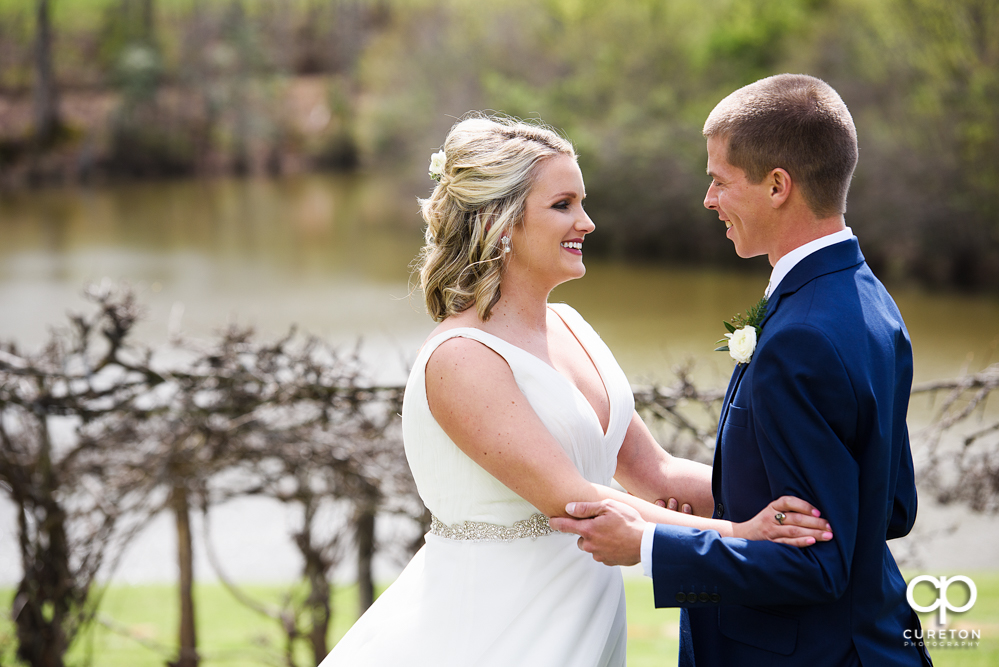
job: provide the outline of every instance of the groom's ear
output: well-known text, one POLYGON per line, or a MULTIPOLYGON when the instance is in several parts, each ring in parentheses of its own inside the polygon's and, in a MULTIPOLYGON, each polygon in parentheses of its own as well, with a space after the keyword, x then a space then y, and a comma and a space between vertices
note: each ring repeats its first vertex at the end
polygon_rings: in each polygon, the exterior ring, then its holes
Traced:
POLYGON ((786 202, 790 195, 792 187, 792 180, 788 172, 780 167, 772 170, 768 176, 769 194, 771 205, 775 209, 780 207, 786 202))

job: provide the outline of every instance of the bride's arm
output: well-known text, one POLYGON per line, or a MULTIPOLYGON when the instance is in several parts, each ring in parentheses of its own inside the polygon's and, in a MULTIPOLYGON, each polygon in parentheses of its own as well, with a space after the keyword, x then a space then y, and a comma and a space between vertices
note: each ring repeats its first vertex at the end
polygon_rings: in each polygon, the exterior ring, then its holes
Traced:
POLYGON ((572 500, 598 501, 606 496, 581 476, 562 448, 549 432, 517 385, 510 368, 504 359, 490 348, 472 339, 456 337, 442 343, 429 358, 426 368, 426 388, 429 407, 436 421, 455 444, 476 463, 547 516, 565 516, 565 505, 572 500))
POLYGON ((620 484, 632 494, 647 501, 653 502, 658 499, 676 498, 680 504, 690 504, 693 514, 705 517, 711 516, 714 505, 711 486, 711 467, 700 463, 673 456, 660 447, 639 415, 635 411, 618 456, 615 477, 620 484))
MULTIPOLYGON (((752 540, 769 540, 801 547, 809 546, 817 541, 828 541, 832 539, 831 527, 826 520, 819 517, 816 509, 808 502, 792 496, 783 496, 772 502, 751 519, 740 523, 695 516, 666 509, 636 497, 611 488, 594 485, 603 499, 625 504, 637 511, 641 519, 646 522, 684 526, 702 530, 715 530, 723 537, 737 537, 752 540), (779 512, 785 513, 783 523, 778 524, 774 516, 779 512)), ((584 518, 590 515, 584 507, 591 508, 594 517, 600 508, 607 507, 607 503, 589 504, 584 501, 573 515, 577 518, 584 518)), ((559 515, 565 517, 567 513, 563 510, 559 515)))
POLYGON ((740 533, 740 528, 754 523, 737 524, 674 512, 637 498, 585 480, 541 421, 517 385, 505 360, 489 348, 474 340, 455 337, 441 344, 428 360, 426 371, 426 389, 430 409, 437 422, 460 449, 493 476, 549 517, 567 516, 565 508, 569 502, 595 502, 611 499, 626 503, 638 510, 645 520, 715 530, 726 536, 741 536, 757 539, 806 538, 822 539, 825 522, 808 515, 789 515, 785 526, 779 526, 771 520, 766 533, 756 530, 751 534, 740 533))

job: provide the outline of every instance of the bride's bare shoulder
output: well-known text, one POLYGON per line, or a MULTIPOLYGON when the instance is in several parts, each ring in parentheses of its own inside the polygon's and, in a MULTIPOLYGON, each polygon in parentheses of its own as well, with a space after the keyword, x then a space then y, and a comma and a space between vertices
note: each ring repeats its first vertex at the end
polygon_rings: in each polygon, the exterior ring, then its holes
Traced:
POLYGON ((465 311, 454 315, 450 316, 441 321, 437 325, 428 335, 421 346, 421 349, 430 341, 444 333, 455 329, 464 328, 479 328, 475 325, 481 324, 477 317, 469 317, 469 312, 465 311))
POLYGON ((503 357, 487 345, 475 339, 462 336, 456 336, 442 342, 431 353, 426 365, 425 380, 427 399, 431 412, 440 423, 449 414, 477 415, 491 403, 483 398, 489 396, 496 400, 519 391, 511 369, 503 357))

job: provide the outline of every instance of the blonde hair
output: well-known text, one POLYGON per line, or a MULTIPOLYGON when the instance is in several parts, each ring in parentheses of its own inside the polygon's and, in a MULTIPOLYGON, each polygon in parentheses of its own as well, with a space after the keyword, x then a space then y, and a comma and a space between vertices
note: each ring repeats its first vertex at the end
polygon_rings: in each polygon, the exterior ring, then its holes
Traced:
POLYGON ((809 208, 820 218, 845 213, 847 194, 858 156, 857 135, 853 120, 845 104, 835 90, 824 81, 807 75, 782 74, 765 78, 735 91, 717 105, 706 120, 703 130, 704 137, 720 136, 728 140, 727 162, 744 170, 750 183, 758 183, 776 168, 785 169, 800 186, 809 208))
POLYGON ((491 310, 500 297, 500 284, 504 265, 501 238, 510 234, 523 220, 526 199, 534 183, 539 166, 544 160, 561 154, 576 158, 571 143, 547 126, 509 118, 475 114, 462 120, 452 127, 444 143, 445 162, 439 182, 429 198, 420 200, 421 212, 426 224, 426 242, 417 260, 421 284, 429 313, 436 322, 465 310, 474 304, 480 320, 488 320, 491 310))

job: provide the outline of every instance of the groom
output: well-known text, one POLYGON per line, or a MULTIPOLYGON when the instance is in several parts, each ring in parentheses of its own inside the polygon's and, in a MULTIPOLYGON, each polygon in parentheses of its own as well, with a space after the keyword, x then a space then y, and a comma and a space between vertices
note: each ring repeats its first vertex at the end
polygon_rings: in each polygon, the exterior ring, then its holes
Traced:
POLYGON ((780 75, 760 80, 731 94, 716 106, 705 123, 710 185, 703 205, 719 214, 740 258, 767 255, 773 268, 757 345, 747 340, 749 359, 735 367, 721 413, 713 469, 714 517, 739 522, 750 519, 780 495, 795 495, 821 509, 836 538, 801 549, 772 542, 722 538, 716 532, 645 523, 633 509, 611 501, 569 504, 566 512, 579 519, 551 519, 555 529, 581 535, 580 546, 608 565, 641 563, 653 579, 656 607, 682 606, 680 664, 700 667, 738 665, 878 666, 931 664, 924 650, 907 645, 905 631, 919 626, 906 600, 906 585, 885 541, 908 534, 916 515, 916 488, 905 418, 913 370, 909 337, 896 305, 866 264, 856 238, 845 224, 846 195, 857 159, 856 129, 845 105, 830 85, 807 75, 780 75))

